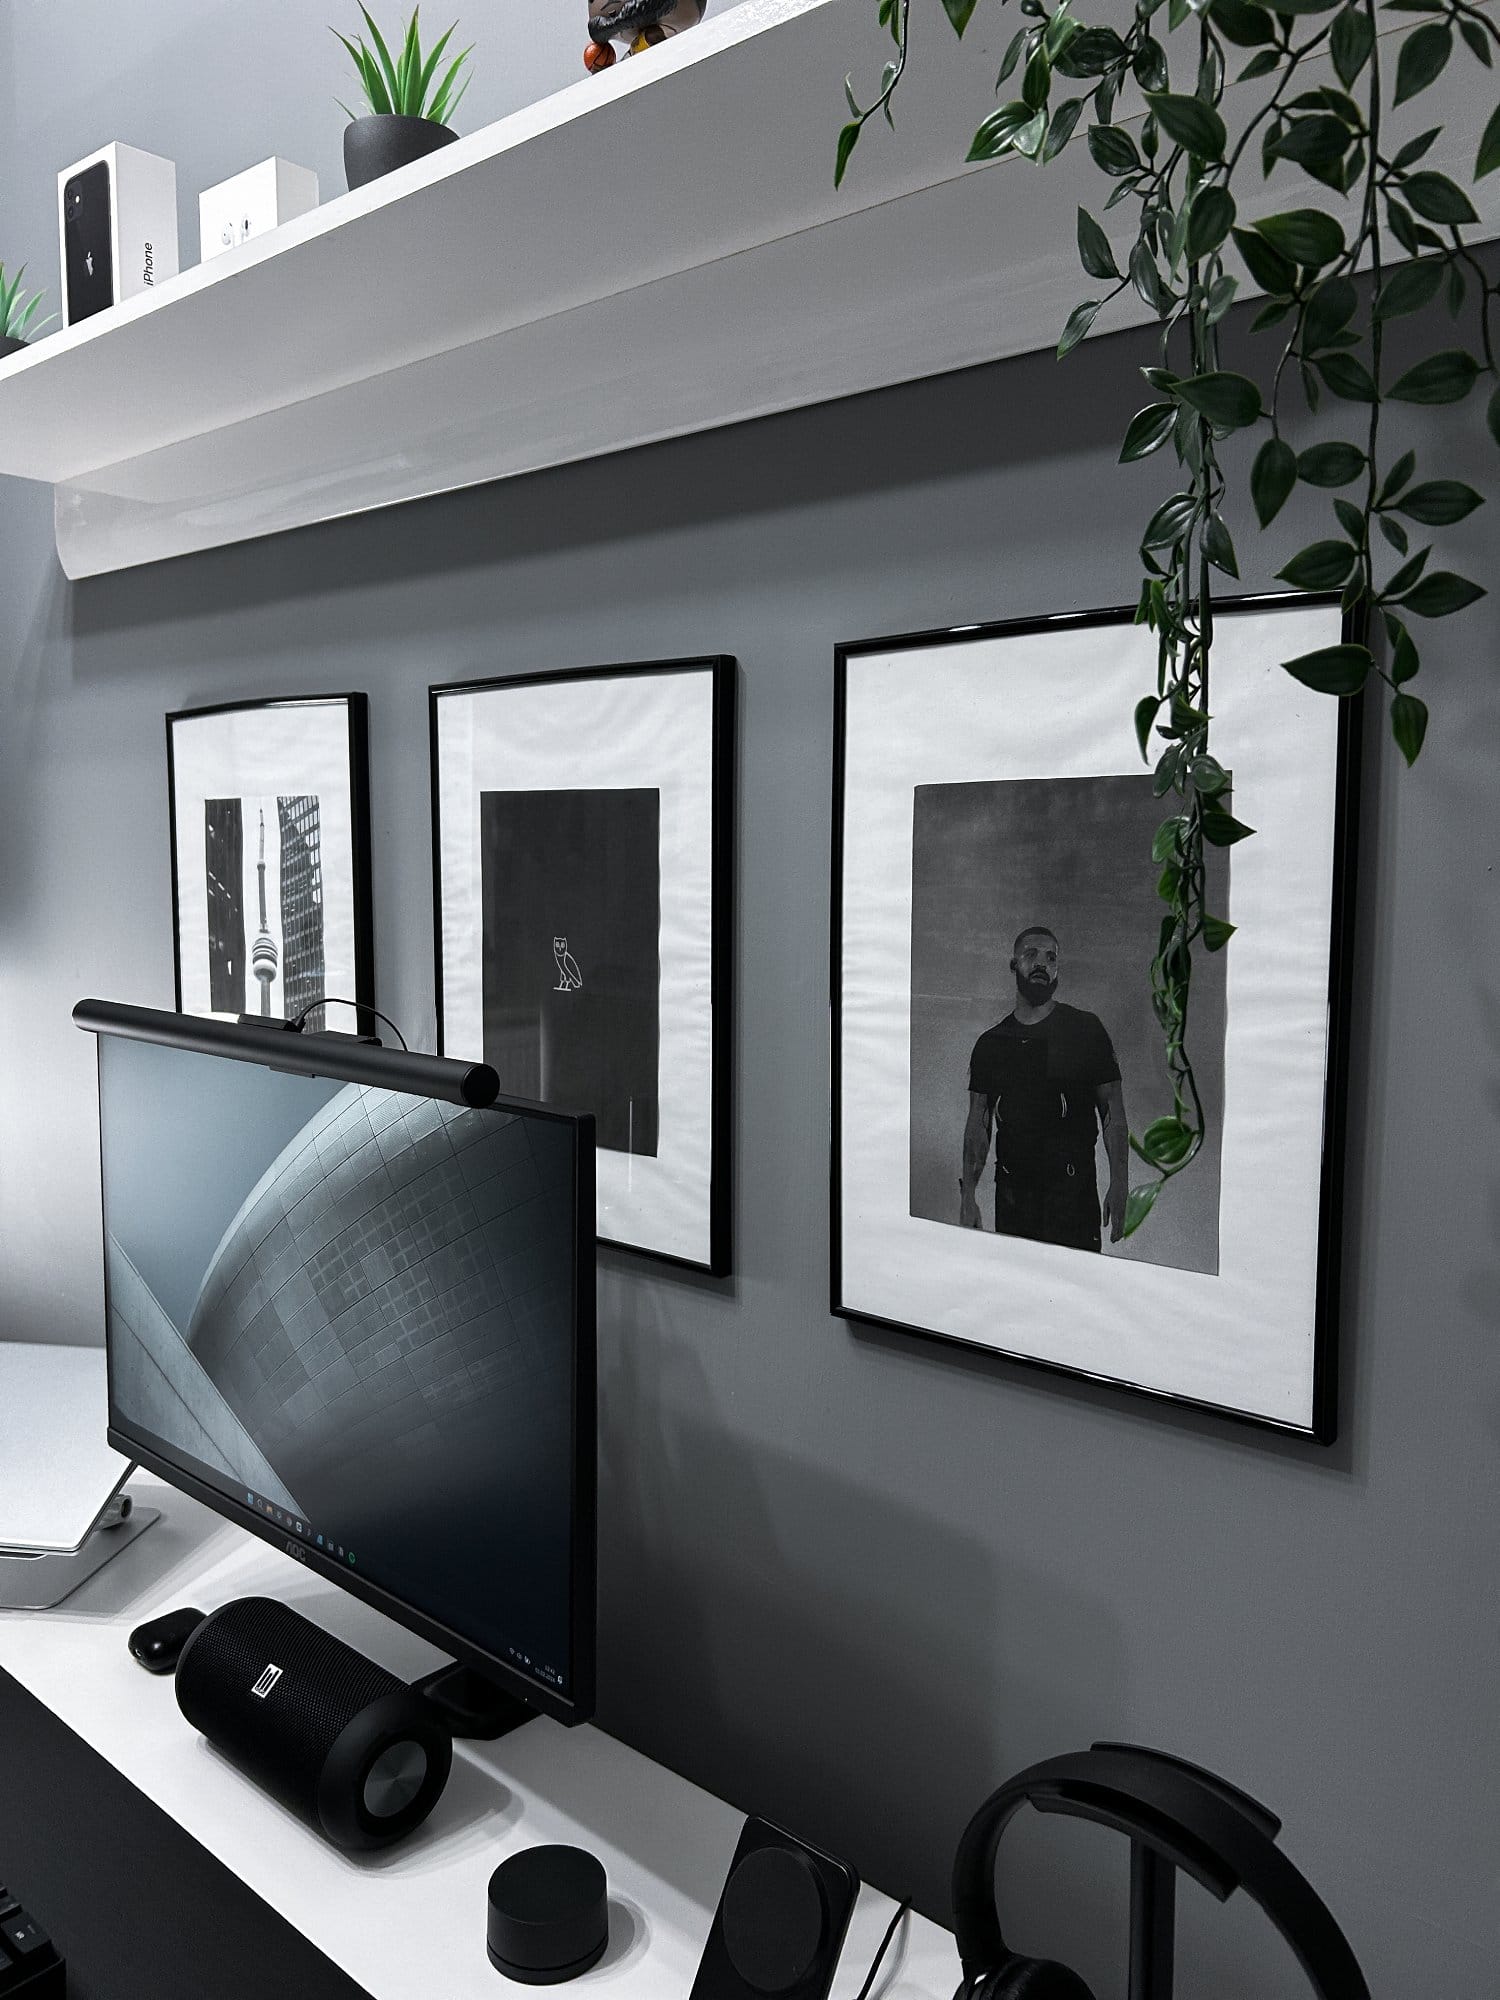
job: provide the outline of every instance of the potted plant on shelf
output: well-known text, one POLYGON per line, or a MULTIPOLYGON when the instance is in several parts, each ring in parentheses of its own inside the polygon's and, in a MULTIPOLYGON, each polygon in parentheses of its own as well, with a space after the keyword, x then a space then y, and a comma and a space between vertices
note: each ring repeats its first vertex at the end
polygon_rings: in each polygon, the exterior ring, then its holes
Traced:
POLYGON ((22 265, 12 278, 8 278, 4 265, 0 262, 0 359, 8 356, 27 344, 30 334, 41 330, 56 315, 48 315, 47 320, 37 321, 35 316, 42 302, 43 293, 26 294, 21 287, 26 267, 22 265))
POLYGON ((424 55, 419 32, 419 9, 414 9, 394 60, 386 41, 368 9, 361 5, 371 44, 362 37, 352 40, 333 29, 356 67, 369 115, 360 115, 341 104, 350 120, 344 135, 345 176, 351 190, 451 143, 458 135, 447 123, 467 88, 469 77, 462 75, 473 46, 442 66, 455 22, 424 55))

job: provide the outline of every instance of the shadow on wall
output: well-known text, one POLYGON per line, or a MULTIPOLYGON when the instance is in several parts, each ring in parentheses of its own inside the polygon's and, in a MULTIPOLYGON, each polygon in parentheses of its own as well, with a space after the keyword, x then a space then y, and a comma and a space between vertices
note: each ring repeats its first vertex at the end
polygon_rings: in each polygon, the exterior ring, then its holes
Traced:
MULTIPOLYGON (((1104 1734, 1122 1710, 1123 1658, 1110 1614, 1043 1572, 998 1574, 980 1541, 957 1527, 768 1446, 757 1451, 717 1422, 704 1370, 641 1289, 632 1287, 601 1361, 600 1680, 602 1724, 722 1796, 846 1857, 868 1880, 947 1924, 951 1859, 970 1812, 1014 1769, 1076 1742, 1082 1713, 1104 1734), (1063 1656, 1072 1662, 1066 1700, 1042 1663, 1063 1656), (655 1633, 654 1647, 612 1642, 616 1630, 655 1633)), ((1118 1913, 1093 1870, 1073 1871, 1066 1890, 1085 1929, 1106 1932, 1118 1913)))

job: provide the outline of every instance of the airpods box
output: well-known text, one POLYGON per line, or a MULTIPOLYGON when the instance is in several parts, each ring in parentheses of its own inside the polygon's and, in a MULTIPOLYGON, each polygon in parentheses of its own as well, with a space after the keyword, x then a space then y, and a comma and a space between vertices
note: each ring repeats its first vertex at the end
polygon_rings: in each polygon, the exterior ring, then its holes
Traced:
POLYGON ((112 143, 59 174, 59 217, 64 322, 68 325, 167 282, 179 273, 175 163, 121 143, 112 143))
POLYGON ((318 207, 319 185, 316 173, 278 157, 267 160, 199 194, 200 256, 204 262, 318 207))

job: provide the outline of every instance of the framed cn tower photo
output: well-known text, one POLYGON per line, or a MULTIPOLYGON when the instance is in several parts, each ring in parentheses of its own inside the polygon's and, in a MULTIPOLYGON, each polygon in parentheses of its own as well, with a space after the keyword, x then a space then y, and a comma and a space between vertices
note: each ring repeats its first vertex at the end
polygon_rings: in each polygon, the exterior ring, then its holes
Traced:
POLYGON ((177 1006, 179 1011, 226 1018, 300 1019, 325 998, 368 1004, 374 999, 368 795, 367 704, 361 693, 221 705, 166 716, 177 1006))

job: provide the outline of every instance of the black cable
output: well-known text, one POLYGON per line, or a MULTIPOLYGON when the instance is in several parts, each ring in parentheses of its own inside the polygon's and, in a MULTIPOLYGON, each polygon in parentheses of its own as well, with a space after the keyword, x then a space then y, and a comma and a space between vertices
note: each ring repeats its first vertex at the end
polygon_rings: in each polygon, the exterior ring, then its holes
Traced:
POLYGON ((901 1902, 887 1929, 865 1981, 855 2000, 869 2000, 881 1965, 898 1927, 911 1910, 910 1900, 901 1902))
POLYGON ((356 1017, 362 1010, 387 1026, 397 1038, 403 1051, 409 1052, 407 1044, 398 1026, 386 1015, 367 1002, 351 1000, 340 996, 323 995, 307 1005, 291 1025, 294 1031, 300 1032, 309 1015, 320 1008, 324 1009, 333 1004, 346 1006, 356 1011, 356 1017))

